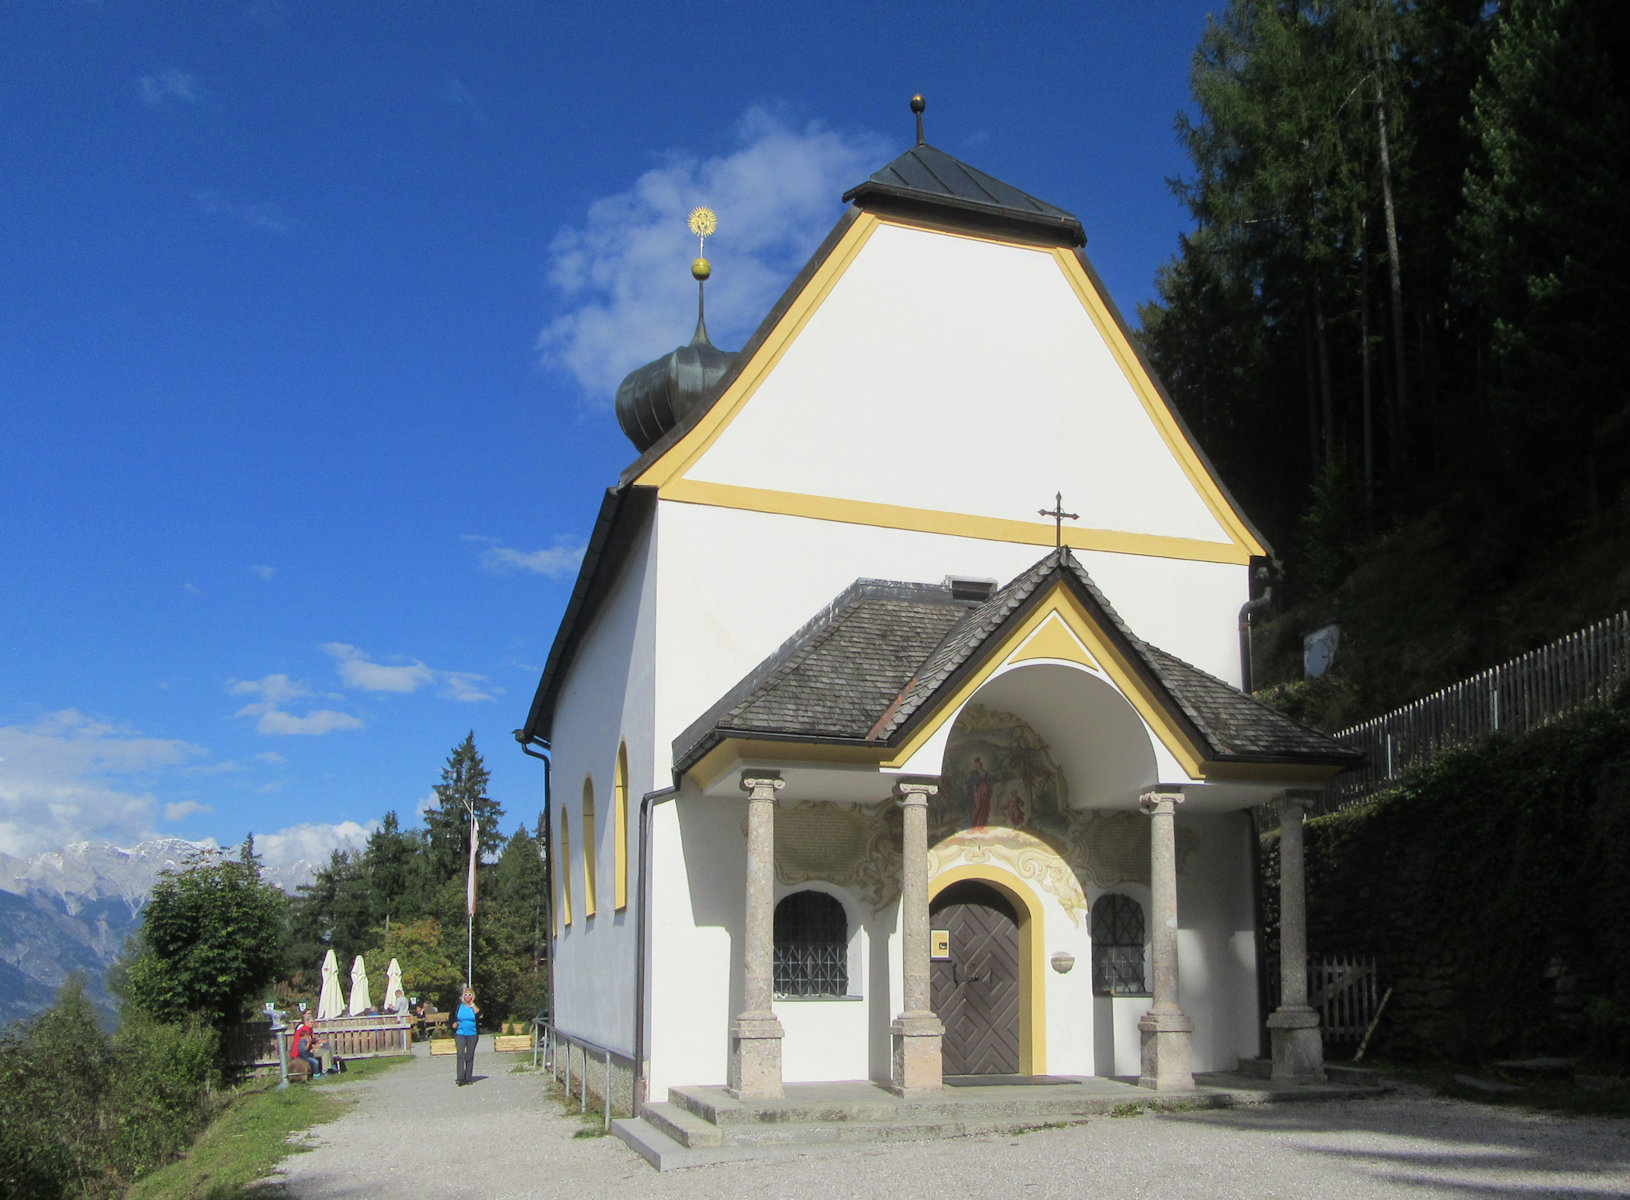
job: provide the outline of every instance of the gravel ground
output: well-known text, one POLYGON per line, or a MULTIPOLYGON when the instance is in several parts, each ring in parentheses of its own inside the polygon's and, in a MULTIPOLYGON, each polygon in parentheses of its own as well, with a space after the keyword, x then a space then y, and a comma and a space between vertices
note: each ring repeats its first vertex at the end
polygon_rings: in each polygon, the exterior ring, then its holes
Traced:
POLYGON ((547 1078, 511 1068, 520 1055, 479 1054, 474 1085, 455 1087, 453 1057, 419 1058, 367 1081, 314 1084, 361 1095, 348 1115, 303 1137, 312 1150, 285 1161, 283 1183, 297 1200, 398 1196, 434 1199, 633 1195, 656 1198, 817 1197, 823 1200, 1041 1198, 1095 1194, 1121 1198, 1196 1198, 1200 1200, 1368 1200, 1385 1197, 1630 1197, 1630 1121, 1552 1117, 1406 1092, 1383 1098, 1212 1112, 1095 1119, 1084 1125, 1028 1133, 827 1152, 821 1155, 704 1167, 658 1174, 614 1137, 574 1137, 585 1126, 565 1114, 547 1078))

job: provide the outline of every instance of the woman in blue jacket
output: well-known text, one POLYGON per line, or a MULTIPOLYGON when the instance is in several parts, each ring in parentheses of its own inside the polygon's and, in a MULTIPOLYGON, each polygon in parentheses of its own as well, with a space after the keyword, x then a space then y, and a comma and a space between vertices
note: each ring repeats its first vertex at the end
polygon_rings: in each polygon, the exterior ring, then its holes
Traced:
POLYGON ((457 1085, 462 1086, 473 1081, 473 1062, 477 1039, 477 1020, 480 1010, 476 1004, 473 989, 466 987, 462 993, 461 1002, 455 1014, 455 1038, 457 1053, 457 1085))

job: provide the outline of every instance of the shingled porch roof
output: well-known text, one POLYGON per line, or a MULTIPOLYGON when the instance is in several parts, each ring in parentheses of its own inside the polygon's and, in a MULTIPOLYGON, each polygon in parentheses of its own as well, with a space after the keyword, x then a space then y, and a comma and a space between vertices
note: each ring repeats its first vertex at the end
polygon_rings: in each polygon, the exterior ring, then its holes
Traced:
POLYGON ((1243 694, 1231 685, 1134 636, 1068 549, 1064 548, 1051 553, 983 601, 958 598, 951 585, 857 580, 717 702, 673 742, 675 768, 683 773, 727 739, 877 747, 880 751, 897 745, 934 709, 937 696, 953 694, 958 684, 1002 646, 1000 631, 1024 617, 1057 580, 1074 592, 1170 716, 1214 762, 1352 767, 1363 755, 1243 694))

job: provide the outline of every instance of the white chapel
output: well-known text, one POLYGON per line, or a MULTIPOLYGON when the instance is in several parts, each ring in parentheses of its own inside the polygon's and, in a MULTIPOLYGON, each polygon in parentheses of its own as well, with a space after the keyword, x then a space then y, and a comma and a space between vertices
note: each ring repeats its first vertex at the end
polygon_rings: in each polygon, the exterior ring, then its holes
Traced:
POLYGON ((1356 755, 1242 694, 1237 623, 1265 546, 1165 397, 1087 258, 1078 220, 923 143, 919 142, 846 193, 843 217, 740 351, 715 349, 700 318, 695 339, 627 377, 616 410, 636 456, 606 496, 520 740, 548 748, 554 910, 552 1019, 562 1034, 605 1050, 635 1107, 684 1085, 723 1085, 741 1097, 774 1097, 796 1082, 869 1080, 911 1096, 971 1077, 1119 1076, 1171 1091, 1258 1054, 1269 1027, 1277 1079, 1322 1079, 1317 1020, 1290 965, 1279 1010, 1264 1012, 1253 888, 1253 805, 1279 804, 1285 821, 1285 961, 1300 962, 1300 806, 1356 755))

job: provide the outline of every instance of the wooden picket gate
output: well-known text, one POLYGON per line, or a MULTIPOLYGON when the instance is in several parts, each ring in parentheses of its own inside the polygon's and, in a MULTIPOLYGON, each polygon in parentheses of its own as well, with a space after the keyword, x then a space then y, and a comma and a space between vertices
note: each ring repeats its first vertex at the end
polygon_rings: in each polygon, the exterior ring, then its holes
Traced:
MULTIPOLYGON (((1362 1040, 1376 1014, 1380 1001, 1375 956, 1352 954, 1315 954, 1308 957, 1308 978, 1309 1005, 1320 1013, 1322 1039, 1327 1043, 1357 1043, 1362 1040)), ((1277 961, 1268 963, 1268 988, 1269 1012, 1279 1004, 1281 985, 1277 961)))

